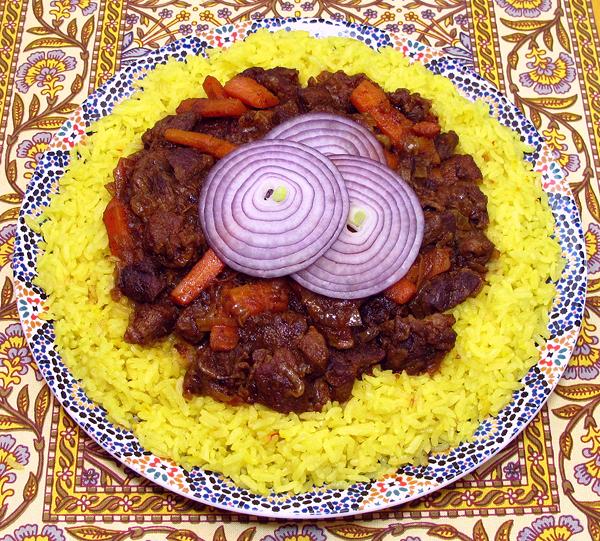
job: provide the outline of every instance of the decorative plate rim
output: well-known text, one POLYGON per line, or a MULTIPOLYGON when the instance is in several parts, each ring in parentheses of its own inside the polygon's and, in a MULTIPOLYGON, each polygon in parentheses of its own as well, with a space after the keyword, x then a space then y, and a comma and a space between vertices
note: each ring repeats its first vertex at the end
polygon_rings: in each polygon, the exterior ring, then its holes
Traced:
POLYGON ((126 65, 108 81, 89 96, 56 133, 28 185, 18 219, 13 264, 18 312, 29 345, 40 369, 54 395, 81 428, 119 462, 164 488, 188 498, 225 510, 284 519, 340 517, 377 511, 416 499, 447 486, 480 466, 508 445, 527 425, 547 400, 567 365, 581 325, 587 279, 584 249, 576 253, 562 234, 558 236, 568 261, 557 287, 559 294, 550 313, 555 314, 558 302, 570 307, 564 318, 573 316, 574 320, 566 331, 559 326, 562 321, 548 323, 552 334, 539 360, 522 379, 525 386, 497 416, 483 420, 473 438, 483 447, 492 444, 478 460, 458 459, 453 463, 454 475, 434 479, 433 473, 450 469, 451 456, 475 443, 463 443, 443 454, 433 455, 426 468, 406 466, 393 473, 366 483, 356 483, 345 489, 318 488, 298 495, 285 494, 260 496, 236 487, 234 483, 218 474, 195 468, 188 471, 168 459, 161 459, 143 449, 131 433, 105 420, 105 411, 90 401, 55 351, 53 326, 35 317, 44 293, 31 282, 37 273, 36 260, 40 237, 26 225, 25 216, 36 216, 47 205, 50 193, 56 190, 57 181, 48 183, 46 173, 51 169, 59 179, 68 164, 68 152, 84 134, 89 124, 104 115, 95 108, 104 97, 109 103, 106 115, 118 101, 131 95, 133 81, 170 57, 183 61, 188 54, 203 54, 207 48, 224 47, 263 28, 271 30, 307 30, 314 36, 342 35, 363 41, 373 49, 392 45, 411 60, 422 62, 433 72, 442 75, 453 74, 452 81, 461 93, 470 99, 483 96, 475 87, 482 89, 489 100, 490 114, 501 111, 510 115, 516 130, 537 148, 529 159, 542 176, 544 190, 548 193, 558 229, 560 224, 557 208, 564 212, 563 222, 575 230, 574 242, 583 242, 583 231, 580 217, 568 184, 541 137, 523 114, 486 80, 477 74, 461 59, 452 58, 403 35, 360 24, 300 18, 287 18, 245 22, 225 25, 197 37, 182 38, 126 65), (74 397, 86 405, 111 428, 113 437, 100 430, 68 400, 74 397), (504 435, 500 432, 485 434, 484 423, 512 426, 504 417, 510 408, 515 408, 516 427, 504 435), (117 444, 116 434, 142 451, 140 458, 148 457, 147 462, 137 460, 134 454, 123 454, 124 444, 117 444), (198 471, 212 482, 208 490, 202 485, 194 489, 192 477, 198 471), (70 395, 56 386, 57 377, 52 368, 62 370, 70 395), (384 498, 375 485, 388 483, 397 493, 390 498, 384 498), (125 81, 125 94, 114 97, 109 91, 118 80, 125 81), (566 269, 572 273, 573 284, 563 291, 566 269), (406 489, 407 480, 417 479, 420 474, 422 482, 406 489), (242 493, 237 499, 224 493, 223 489, 242 493), (545 371, 539 365, 548 358, 552 361, 545 371), (248 504, 250 499, 259 501, 262 506, 248 504), (314 501, 317 494, 320 500, 317 506, 314 501), (373 501, 364 502, 368 494, 373 501), (562 343, 553 343, 562 336, 562 343), (161 473, 158 477, 150 471, 161 473))

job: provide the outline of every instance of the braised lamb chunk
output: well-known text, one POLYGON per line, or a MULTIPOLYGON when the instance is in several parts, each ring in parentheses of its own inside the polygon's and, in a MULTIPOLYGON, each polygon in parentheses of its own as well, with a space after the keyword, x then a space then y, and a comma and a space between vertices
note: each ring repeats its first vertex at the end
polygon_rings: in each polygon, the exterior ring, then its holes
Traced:
POLYGON ((187 112, 168 116, 156 123, 155 126, 145 132, 142 136, 142 141, 146 149, 155 148, 161 146, 166 146, 170 147, 173 146, 164 139, 164 133, 166 129, 171 129, 192 130, 198 118, 194 112, 187 112))
POLYGON ((404 317, 397 317, 382 329, 383 345, 386 351, 386 358, 382 363, 382 367, 396 372, 404 371, 410 375, 414 375, 426 372, 432 372, 437 369, 442 359, 454 346, 457 335, 451 327, 455 322, 453 315, 434 314, 423 319, 417 319, 412 316, 404 317))
POLYGON ((373 344, 362 344, 346 351, 338 351, 332 350, 330 363, 325 378, 332 391, 332 399, 340 402, 344 402, 349 399, 355 380, 371 367, 376 364, 381 362, 385 356, 385 351, 377 345, 373 344))
POLYGON ((445 209, 455 210, 467 218, 474 228, 485 229, 489 223, 489 218, 487 210, 487 197, 476 184, 468 181, 459 181, 449 185, 441 185, 435 192, 434 196, 445 209))
POLYGON ((214 136, 220 139, 229 140, 238 133, 238 121, 233 118, 201 118, 195 123, 193 131, 195 131, 214 136))
POLYGON ((313 373, 321 374, 325 372, 329 358, 329 351, 324 337, 315 327, 311 326, 308 330, 297 342, 298 349, 303 353, 305 358, 311 366, 313 373))
POLYGON ((203 291, 197 299, 191 304, 182 310, 177 320, 175 327, 175 332, 182 338, 193 344, 197 344, 203 341, 207 337, 208 329, 202 327, 201 323, 214 315, 215 308, 210 295, 207 291, 203 291))
POLYGON ((190 195, 194 195, 193 203, 197 202, 197 192, 202 180, 214 163, 214 158, 195 149, 186 147, 176 147, 168 151, 166 155, 167 159, 173 170, 173 175, 178 183, 191 185, 194 189, 190 195))
POLYGON ((177 197, 176 184, 172 168, 167 158, 167 154, 162 148, 152 152, 147 152, 140 156, 131 174, 130 181, 130 195, 129 204, 134 214, 144 220, 161 208, 177 208, 179 202, 177 197))
POLYGON ((379 325, 390 319, 393 319, 398 309, 398 305, 393 301, 382 295, 377 295, 365 301, 360 308, 360 313, 363 324, 368 326, 373 325, 379 325))
POLYGON ((136 304, 133 312, 130 318, 129 324, 125 334, 125 341, 130 343, 141 344, 149 344, 168 335, 173 330, 178 314, 178 309, 173 303, 165 299, 159 301, 151 304, 136 304))
POLYGON ((467 181, 478 182, 483 178, 480 170, 471 156, 465 155, 455 155, 442 162, 438 168, 432 170, 432 178, 439 184, 451 184, 460 181, 467 181))
POLYGON ((295 351, 287 348, 277 348, 272 352, 265 349, 255 350, 253 354, 253 366, 248 381, 249 398, 253 401, 260 402, 277 411, 284 413, 295 411, 306 411, 314 408, 320 410, 329 398, 328 393, 321 393, 321 400, 315 400, 314 392, 315 388, 311 381, 306 379, 311 370, 304 358, 295 351))
POLYGON ((471 296, 475 296, 483 286, 483 279, 479 274, 469 269, 462 268, 458 270, 446 272, 436 276, 424 284, 415 297, 411 302, 409 306, 411 313, 417 317, 421 317, 438 312, 443 312, 458 305, 471 296))
POLYGON ((421 97, 418 93, 411 93, 405 89, 399 89, 389 94, 390 101, 395 106, 411 121, 416 123, 426 120, 431 113, 431 101, 421 97))
POLYGON ((307 86, 307 87, 300 89, 298 93, 301 105, 303 111, 308 112, 335 112, 335 106, 333 98, 326 88, 319 86, 307 86))
POLYGON ((350 96, 352 92, 364 77, 363 75, 350 76, 341 71, 333 73, 324 71, 315 78, 311 76, 306 87, 299 90, 298 94, 305 112, 320 111, 349 113, 353 112, 353 107, 350 101, 350 96))
POLYGON ((424 234, 422 246, 426 247, 431 245, 435 245, 439 247, 449 245, 454 239, 457 227, 456 224, 456 219, 453 213, 449 212, 437 212, 427 209, 424 213, 424 234))
POLYGON ((459 231, 456 238, 457 242, 457 251, 459 256, 457 261, 460 266, 468 266, 479 272, 485 272, 485 265, 490 259, 494 252, 494 245, 485 235, 481 230, 471 230, 469 231, 459 231))
POLYGON ((274 107, 273 110, 274 115, 273 119, 275 125, 282 123, 293 118, 297 116, 301 113, 300 107, 296 100, 290 100, 274 107))
POLYGON ((237 128, 236 133, 232 134, 231 141, 237 144, 241 144, 253 141, 263 137, 276 125, 275 112, 271 110, 250 110, 240 117, 237 124, 237 128))
POLYGON ((140 303, 153 303, 167 285, 167 281, 165 277, 151 260, 147 258, 127 265, 120 270, 117 283, 119 288, 124 295, 133 300, 140 303))
POLYGON ((248 394, 245 387, 250 369, 248 353, 241 348, 237 348, 229 352, 213 352, 206 343, 197 349, 195 362, 189 367, 185 375, 183 385, 184 394, 189 397, 196 395, 206 395, 220 401, 239 404, 247 400, 248 394))
POLYGON ((204 239, 197 222, 196 212, 192 212, 182 215, 176 212, 166 210, 155 212, 147 218, 144 241, 148 252, 153 254, 164 267, 171 268, 184 268, 198 259, 201 248, 204 248, 204 239))
POLYGON ((451 157, 454 153, 459 141, 458 135, 454 131, 450 131, 441 133, 434 138, 434 143, 439 156, 442 161, 447 159, 451 157))
POLYGON ((349 349, 354 346, 353 327, 360 327, 362 323, 359 308, 361 302, 346 300, 334 299, 317 294, 306 289, 294 282, 293 287, 305 308, 310 319, 313 323, 325 336, 329 345, 338 349, 349 349))
POLYGON ((305 334, 308 329, 306 318, 299 314, 289 311, 276 314, 267 313, 251 317, 245 323, 240 329, 242 343, 252 344, 252 348, 265 348, 272 349, 280 347, 289 346, 305 334))

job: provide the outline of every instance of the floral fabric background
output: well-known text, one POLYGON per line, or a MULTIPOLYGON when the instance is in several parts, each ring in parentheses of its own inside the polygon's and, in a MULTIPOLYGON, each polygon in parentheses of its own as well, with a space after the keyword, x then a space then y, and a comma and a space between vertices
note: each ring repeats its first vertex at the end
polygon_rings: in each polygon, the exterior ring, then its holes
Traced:
POLYGON ((600 430, 597 419, 600 396, 600 209, 599 199, 600 91, 599 44, 591 0, 199 0, 4 0, 0 1, 0 369, 0 541, 120 541, 128 539, 194 541, 322 541, 340 539, 423 541, 430 539, 459 539, 465 541, 551 541, 600 539, 600 430), (508 95, 543 133, 571 184, 583 214, 590 278, 585 322, 571 363, 554 396, 521 436, 492 461, 454 485, 414 503, 372 515, 337 521, 292 524, 231 514, 199 505, 162 491, 116 464, 65 415, 42 383, 18 322, 10 268, 18 210, 28 179, 55 131, 85 97, 123 65, 174 39, 235 21, 273 16, 311 16, 368 23, 394 32, 401 31, 466 61, 508 95))

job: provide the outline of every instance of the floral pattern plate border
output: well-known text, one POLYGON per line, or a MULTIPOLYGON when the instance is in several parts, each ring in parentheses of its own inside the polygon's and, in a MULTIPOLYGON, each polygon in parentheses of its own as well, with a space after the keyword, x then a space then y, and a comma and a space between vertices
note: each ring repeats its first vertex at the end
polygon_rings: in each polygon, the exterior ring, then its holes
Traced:
POLYGON ((167 489, 215 507, 250 514, 282 518, 323 518, 369 512, 407 502, 442 488, 478 467, 508 444, 536 414, 553 390, 567 365, 581 325, 586 289, 585 247, 579 213, 563 173, 533 126, 521 112, 484 79, 472 71, 464 62, 398 34, 391 34, 369 26, 312 19, 289 18, 246 22, 221 27, 201 37, 186 37, 170 44, 128 65, 87 98, 55 135, 29 183, 19 217, 13 264, 19 313, 28 342, 49 387, 71 416, 102 447, 126 466, 167 489), (92 402, 61 360, 56 347, 52 323, 39 318, 46 294, 34 284, 41 237, 27 225, 26 218, 38 216, 58 188, 58 183, 69 163, 69 151, 81 139, 92 122, 110 113, 114 105, 133 94, 133 84, 155 66, 173 58, 183 62, 188 54, 203 55, 208 48, 225 47, 262 28, 272 31, 306 30, 316 37, 341 36, 358 39, 374 49, 392 45, 413 61, 421 62, 434 73, 448 77, 462 94, 470 100, 480 99, 488 103, 491 115, 520 134, 535 149, 527 158, 540 174, 556 222, 555 231, 567 264, 557 285, 558 295, 551 310, 549 324, 550 338, 542 348, 540 360, 523 378, 524 388, 514 393, 512 401, 497 416, 483 420, 472 441, 441 454, 432 455, 425 466, 404 466, 394 473, 373 481, 355 484, 345 489, 316 488, 309 492, 296 495, 285 494, 257 495, 239 487, 220 474, 198 468, 187 470, 172 461, 158 457, 145 450, 131 432, 111 423, 104 409, 92 402))

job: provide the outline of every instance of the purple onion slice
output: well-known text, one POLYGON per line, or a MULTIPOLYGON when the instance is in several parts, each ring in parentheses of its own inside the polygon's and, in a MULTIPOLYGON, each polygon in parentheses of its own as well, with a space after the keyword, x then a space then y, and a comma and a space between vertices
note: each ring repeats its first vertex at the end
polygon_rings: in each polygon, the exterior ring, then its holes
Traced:
POLYGON ((387 167, 368 158, 352 156, 330 156, 331 159, 343 176, 350 196, 350 210, 347 225, 328 251, 310 266, 295 273, 292 277, 303 286, 310 290, 330 297, 346 299, 363 298, 380 292, 396 282, 405 275, 416 258, 423 239, 424 223, 423 213, 417 195, 397 174, 387 167))
POLYGON ((266 139, 273 139, 295 141, 309 146, 326 155, 341 155, 362 156, 386 164, 386 160, 382 145, 368 129, 356 122, 344 117, 327 113, 310 113, 298 116, 278 126, 267 134, 266 139))
POLYGON ((222 260, 233 269, 257 277, 276 277, 290 274, 308 266, 319 258, 332 244, 345 226, 349 207, 349 198, 342 175, 327 157, 305 145, 288 141, 261 140, 241 146, 221 160, 213 167, 202 187, 199 204, 200 221, 208 243, 222 260))

